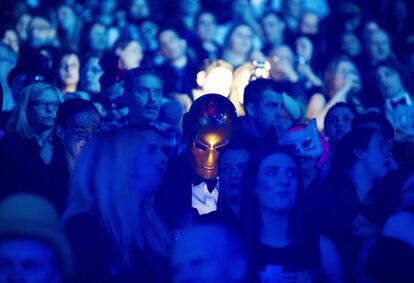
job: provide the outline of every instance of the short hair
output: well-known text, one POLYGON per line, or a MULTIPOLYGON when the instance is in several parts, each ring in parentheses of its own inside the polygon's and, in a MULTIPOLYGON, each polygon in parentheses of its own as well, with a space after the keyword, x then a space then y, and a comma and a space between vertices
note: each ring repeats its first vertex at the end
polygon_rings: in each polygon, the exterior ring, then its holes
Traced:
POLYGON ((390 58, 385 60, 378 63, 375 67, 375 71, 377 71, 380 67, 384 67, 392 70, 398 74, 400 78, 402 84, 408 93, 412 93, 414 90, 414 86, 412 82, 411 77, 408 71, 399 61, 395 59, 390 58))
POLYGON ((141 47, 143 51, 145 48, 145 46, 142 41, 138 38, 134 38, 130 36, 121 36, 114 44, 112 48, 113 51, 116 51, 119 47, 120 49, 124 49, 132 42, 137 42, 141 47))
POLYGON ((153 68, 143 67, 139 67, 127 71, 124 76, 124 87, 125 93, 129 93, 130 92, 136 88, 138 79, 143 76, 146 75, 151 75, 159 78, 163 84, 163 80, 161 74, 154 69, 153 68))
POLYGON ((334 152, 331 162, 331 168, 330 166, 329 176, 332 182, 336 184, 342 184, 345 182, 349 182, 349 173, 357 158, 355 154, 355 149, 361 149, 363 150, 367 148, 374 134, 380 134, 375 129, 369 128, 356 128, 345 134, 340 140, 339 140, 334 152))
POLYGON ((99 112, 92 102, 82 99, 78 98, 74 98, 65 101, 60 105, 57 111, 55 124, 67 128, 70 122, 74 117, 77 113, 91 112, 95 112, 100 116, 99 112))
POLYGON ((384 137, 392 139, 394 138, 394 129, 390 121, 383 115, 375 111, 369 111, 369 112, 356 115, 353 120, 351 125, 352 129, 355 129, 363 127, 364 128, 369 128, 368 126, 364 126, 364 124, 369 123, 374 123, 379 125, 380 127, 380 132, 384 137))
POLYGON ((328 111, 325 117, 324 122, 324 128, 326 128, 326 124, 327 118, 333 111, 339 108, 347 108, 354 116, 357 115, 357 111, 354 105, 346 102, 339 102, 335 104, 334 104, 328 111))
POLYGON ((75 50, 66 49, 68 50, 63 50, 58 54, 56 59, 54 63, 54 70, 56 78, 56 82, 58 85, 62 84, 59 73, 60 66, 62 62, 65 57, 73 55, 77 57, 79 61, 79 73, 80 71, 81 57, 80 53, 75 50))
POLYGON ((282 95, 282 93, 277 83, 270 79, 264 79, 260 78, 250 82, 246 87, 244 91, 244 97, 243 95, 244 103, 245 105, 250 104, 248 103, 255 104, 259 103, 262 97, 263 92, 266 90, 271 90, 281 95, 282 95))
POLYGON ((271 10, 265 10, 261 18, 262 22, 264 18, 270 15, 274 15, 275 16, 284 22, 285 22, 285 20, 284 15, 280 12, 273 9, 269 9, 271 10))

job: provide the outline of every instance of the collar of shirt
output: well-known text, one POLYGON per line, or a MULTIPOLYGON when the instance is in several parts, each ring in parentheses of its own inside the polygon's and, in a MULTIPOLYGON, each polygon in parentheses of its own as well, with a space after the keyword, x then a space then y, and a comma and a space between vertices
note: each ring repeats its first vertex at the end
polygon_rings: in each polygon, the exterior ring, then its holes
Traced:
POLYGON ((386 101, 385 101, 387 109, 392 110, 393 110, 399 106, 397 105, 408 105, 408 106, 412 105, 412 100, 410 96, 407 92, 404 92, 404 94, 396 99, 386 99, 386 101))
POLYGON ((192 207, 196 209, 200 215, 207 214, 213 211, 217 210, 217 206, 219 191, 219 184, 218 181, 214 189, 210 192, 205 181, 197 185, 192 185, 192 207))

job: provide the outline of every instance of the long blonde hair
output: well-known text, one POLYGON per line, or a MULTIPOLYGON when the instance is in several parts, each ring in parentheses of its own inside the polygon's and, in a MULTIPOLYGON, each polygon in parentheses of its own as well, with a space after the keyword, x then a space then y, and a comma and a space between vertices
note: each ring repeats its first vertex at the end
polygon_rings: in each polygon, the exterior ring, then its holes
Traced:
POLYGON ((151 158, 142 150, 143 146, 142 137, 144 131, 128 128, 123 128, 110 132, 102 133, 93 138, 82 151, 75 165, 72 175, 67 208, 63 216, 63 223, 71 217, 80 213, 89 211, 92 207, 96 208, 108 234, 118 248, 126 266, 131 267, 132 252, 136 247, 141 251, 146 243, 153 250, 159 254, 166 255, 168 250, 168 239, 167 232, 154 209, 152 189, 148 189, 142 179, 144 172, 139 166, 143 158, 151 158))
POLYGON ((17 98, 16 104, 9 121, 7 124, 7 129, 9 132, 13 132, 17 134, 21 137, 27 139, 35 139, 34 131, 30 125, 27 115, 27 111, 29 104, 47 90, 52 90, 56 95, 60 103, 62 99, 58 88, 50 84, 42 82, 37 82, 29 85, 22 89, 22 90, 17 98))

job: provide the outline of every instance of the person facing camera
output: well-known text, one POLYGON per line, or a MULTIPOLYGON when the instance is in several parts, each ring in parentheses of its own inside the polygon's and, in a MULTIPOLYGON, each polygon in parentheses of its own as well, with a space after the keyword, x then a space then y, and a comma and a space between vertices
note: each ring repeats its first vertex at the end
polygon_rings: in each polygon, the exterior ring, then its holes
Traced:
POLYGON ((72 272, 72 255, 70 246, 58 222, 58 215, 53 205, 43 198, 33 194, 22 193, 8 196, 0 202, 0 283, 17 282, 46 283, 60 283, 67 282, 72 272))
POLYGON ((171 228, 177 228, 184 227, 194 222, 215 220, 219 194, 218 171, 218 160, 222 149, 226 148, 232 138, 237 118, 235 107, 228 99, 218 94, 207 94, 197 99, 193 104, 189 112, 185 114, 183 125, 183 136, 186 147, 182 154, 175 158, 170 160, 165 185, 158 197, 160 208, 163 212, 164 218, 171 228))

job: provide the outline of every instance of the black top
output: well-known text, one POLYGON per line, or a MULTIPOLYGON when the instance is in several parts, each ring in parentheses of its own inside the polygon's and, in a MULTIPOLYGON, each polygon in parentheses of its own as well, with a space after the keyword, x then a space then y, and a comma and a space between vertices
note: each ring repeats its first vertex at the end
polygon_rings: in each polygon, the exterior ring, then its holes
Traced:
POLYGON ((71 217, 65 224, 65 231, 69 239, 75 260, 75 265, 74 274, 72 282, 81 283, 99 282, 100 283, 113 283, 118 282, 127 283, 131 282, 166 283, 170 282, 170 276, 166 259, 158 255, 147 247, 142 250, 134 250, 133 265, 130 269, 122 262, 120 254, 104 227, 104 226, 96 212, 87 212, 71 217))
POLYGON ((259 278, 267 278, 275 280, 277 277, 281 276, 281 272, 286 273, 290 272, 301 273, 301 276, 305 276, 312 280, 309 282, 318 282, 320 279, 320 250, 319 237, 315 236, 303 243, 296 241, 286 246, 277 248, 261 244, 257 245, 254 264, 259 278))
POLYGON ((55 145, 52 160, 50 164, 46 165, 41 158, 39 152, 40 148, 36 141, 32 140, 24 139, 15 134, 6 134, 0 141, 0 199, 13 193, 24 192, 37 194, 47 199, 54 204, 60 214, 62 213, 66 204, 69 175, 69 171, 64 157, 63 148, 60 144, 55 145))

